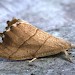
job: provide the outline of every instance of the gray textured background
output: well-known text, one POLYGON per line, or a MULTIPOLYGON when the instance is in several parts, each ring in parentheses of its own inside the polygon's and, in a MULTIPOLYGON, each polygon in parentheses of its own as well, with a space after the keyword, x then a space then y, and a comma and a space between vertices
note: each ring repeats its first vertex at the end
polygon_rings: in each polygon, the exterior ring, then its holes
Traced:
MULTIPOLYGON (((41 29, 42 29, 47 32, 54 35, 55 36, 62 37, 74 43, 75 41, 75 0, 0 0, 0 32, 3 32, 5 30, 6 22, 7 20, 11 20, 13 18, 11 17, 16 17, 22 19, 23 19, 29 22, 35 26, 41 29)), ((30 60, 22 61, 14 61, 8 60, 1 58, 0 59, 0 75, 75 75, 75 53, 75 49, 72 49, 71 54, 71 56, 74 56, 73 59, 73 63, 69 63, 69 62, 63 59, 62 58, 62 54, 57 55, 52 57, 52 56, 44 58, 38 59, 33 62, 29 64, 28 61, 30 60)))

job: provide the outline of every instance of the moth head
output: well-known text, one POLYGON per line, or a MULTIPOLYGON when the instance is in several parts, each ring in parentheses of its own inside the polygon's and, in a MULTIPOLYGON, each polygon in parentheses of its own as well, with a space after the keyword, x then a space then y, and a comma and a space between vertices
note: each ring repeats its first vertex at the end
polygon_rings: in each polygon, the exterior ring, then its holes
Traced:
POLYGON ((7 21, 7 25, 6 30, 10 28, 8 27, 10 27, 17 22, 19 22, 19 19, 14 18, 10 21, 7 21))

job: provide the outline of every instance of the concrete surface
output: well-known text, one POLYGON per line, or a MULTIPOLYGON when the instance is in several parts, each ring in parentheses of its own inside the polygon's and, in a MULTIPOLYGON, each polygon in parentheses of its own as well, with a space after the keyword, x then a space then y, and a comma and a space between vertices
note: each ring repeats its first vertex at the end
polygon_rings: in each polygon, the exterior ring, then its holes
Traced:
MULTIPOLYGON (((0 0, 0 32, 4 31, 6 29, 4 29, 6 25, 5 23, 7 20, 13 18, 11 17, 15 17, 23 19, 29 22, 35 26, 41 29, 42 29, 47 32, 54 35, 55 36, 61 37, 66 39, 72 42, 73 44, 75 41, 75 0, 0 0)), ((29 60, 23 61, 14 61, 8 60, 1 58, 0 59, 0 75, 75 75, 75 49, 71 49, 73 50, 69 52, 71 52, 71 56, 73 56, 73 63, 71 63, 67 61, 62 58, 63 56, 63 54, 59 54, 54 56, 47 57, 38 59, 31 63, 28 63, 29 60)))

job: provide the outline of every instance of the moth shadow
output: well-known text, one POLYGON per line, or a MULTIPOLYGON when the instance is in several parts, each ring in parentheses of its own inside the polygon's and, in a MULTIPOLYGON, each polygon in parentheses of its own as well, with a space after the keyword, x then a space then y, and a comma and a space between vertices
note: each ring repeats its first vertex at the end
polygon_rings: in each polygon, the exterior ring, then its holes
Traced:
POLYGON ((61 52, 60 53, 53 55, 43 57, 39 57, 38 59, 47 58, 55 58, 55 59, 59 58, 63 60, 68 61, 65 57, 65 54, 61 52))
MULTIPOLYGON (((38 59, 51 58, 55 58, 56 57, 62 59, 66 61, 68 61, 65 57, 64 53, 60 52, 62 53, 60 53, 53 55, 41 57, 37 58, 38 61, 38 59)), ((7 62, 21 62, 30 61, 31 59, 19 60, 14 60, 2 58, 0 58, 0 61, 7 62)))

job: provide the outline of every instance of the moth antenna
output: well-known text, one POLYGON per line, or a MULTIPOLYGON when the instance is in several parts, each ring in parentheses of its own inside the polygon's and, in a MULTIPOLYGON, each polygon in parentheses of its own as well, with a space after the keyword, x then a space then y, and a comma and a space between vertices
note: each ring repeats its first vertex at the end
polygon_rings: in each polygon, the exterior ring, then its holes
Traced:
POLYGON ((71 44, 71 48, 75 48, 75 44, 71 44))

